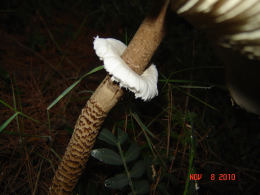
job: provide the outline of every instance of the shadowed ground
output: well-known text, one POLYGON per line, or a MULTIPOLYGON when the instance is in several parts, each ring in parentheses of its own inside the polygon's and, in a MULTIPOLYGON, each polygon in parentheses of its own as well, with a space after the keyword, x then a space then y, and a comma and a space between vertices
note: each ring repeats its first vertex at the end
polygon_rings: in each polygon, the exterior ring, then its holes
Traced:
MULTIPOLYGON (((46 110, 50 103, 82 75, 101 64, 95 55, 92 46, 94 36, 117 38, 125 42, 130 40, 144 16, 147 8, 144 2, 132 1, 130 10, 127 4, 120 1, 113 1, 109 3, 105 1, 78 3, 69 0, 64 4, 58 1, 56 5, 47 2, 41 5, 27 1, 23 4, 13 1, 9 4, 2 3, 5 9, 1 11, 0 40, 0 65, 1 69, 0 90, 0 99, 17 110, 39 121, 35 122, 20 115, 15 119, 1 132, 0 141, 0 188, 3 194, 46 194, 59 160, 63 154, 75 123, 80 111, 89 97, 106 74, 104 70, 90 75, 54 106, 49 112, 49 122, 46 110)), ((203 173, 205 177, 199 184, 202 192, 213 194, 228 192, 253 192, 257 189, 259 172, 258 166, 259 144, 259 121, 256 116, 248 114, 237 108, 232 107, 228 93, 224 87, 222 63, 216 59, 211 49, 210 44, 205 40, 204 35, 194 29, 184 21, 170 13, 168 31, 164 41, 152 60, 158 65, 160 75, 159 90, 159 96, 150 102, 146 103, 134 99, 132 94, 128 93, 116 107, 110 113, 103 126, 111 130, 120 127, 128 133, 129 137, 142 147, 142 159, 148 159, 152 156, 140 126, 131 116, 130 112, 135 112, 156 136, 153 143, 166 167, 155 159, 151 160, 157 174, 156 178, 151 178, 148 171, 144 178, 148 178, 150 186, 151 193, 162 194, 160 186, 165 186, 169 193, 183 193, 188 171, 190 151, 190 126, 193 125, 193 134, 196 138, 196 154, 194 158, 194 165, 197 173, 203 173), (213 173, 234 173, 238 176, 236 181, 211 182, 209 177, 213 173), (171 134, 169 145, 167 143, 169 130, 171 134), (207 86, 215 86, 210 89, 199 89, 207 86), (174 181, 170 181, 169 174, 174 177, 174 181), (188 119, 189 115, 193 115, 192 122, 188 119), (218 111, 214 110, 207 105, 214 106, 218 111), (166 83, 167 77, 172 82, 166 83), (192 84, 193 88, 186 88, 192 84)), ((104 187, 104 180, 118 172, 120 168, 103 164, 92 158, 88 163, 87 169, 88 175, 83 175, 76 190, 96 194, 114 194, 118 191, 110 191, 104 187)), ((12 116, 15 112, 1 103, 0 108, 0 125, 12 116)), ((105 147, 103 142, 96 142, 96 148, 105 147)), ((123 189, 120 193, 125 194, 130 189, 123 189)))

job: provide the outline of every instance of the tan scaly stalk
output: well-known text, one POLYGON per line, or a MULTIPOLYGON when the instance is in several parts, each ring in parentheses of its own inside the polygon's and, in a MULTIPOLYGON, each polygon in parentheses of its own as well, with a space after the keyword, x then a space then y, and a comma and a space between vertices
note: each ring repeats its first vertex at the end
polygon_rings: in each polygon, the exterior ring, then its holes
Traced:
MULTIPOLYGON (((78 181, 79 177, 84 169, 97 135, 102 124, 108 113, 118 101, 123 94, 123 92, 118 85, 110 81, 110 76, 106 76, 95 92, 90 98, 83 109, 75 125, 74 131, 61 162, 59 165, 52 182, 50 189, 49 194, 71 194, 78 181)), ((164 20, 169 1, 167 0, 159 15, 155 19, 147 18, 143 21, 129 45, 121 57, 131 68, 139 74, 142 73, 148 64, 153 54, 162 40, 164 33, 164 20)))

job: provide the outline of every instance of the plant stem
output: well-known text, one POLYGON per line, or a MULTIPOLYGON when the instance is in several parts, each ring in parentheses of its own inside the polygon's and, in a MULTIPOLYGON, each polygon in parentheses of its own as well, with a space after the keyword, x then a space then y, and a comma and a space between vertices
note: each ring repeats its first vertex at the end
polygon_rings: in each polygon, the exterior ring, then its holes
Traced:
POLYGON ((120 144, 118 141, 117 146, 122 160, 125 170, 125 171, 127 175, 129 182, 129 184, 134 195, 136 195, 136 194, 133 183, 131 179, 131 176, 129 171, 128 170, 124 155, 120 144))

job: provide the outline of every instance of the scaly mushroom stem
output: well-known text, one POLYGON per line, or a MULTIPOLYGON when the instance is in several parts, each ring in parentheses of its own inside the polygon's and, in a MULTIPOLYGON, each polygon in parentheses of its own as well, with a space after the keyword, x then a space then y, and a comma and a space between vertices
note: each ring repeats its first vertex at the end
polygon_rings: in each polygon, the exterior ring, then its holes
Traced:
MULTIPOLYGON (((100 128, 107 114, 123 94, 123 92, 118 85, 113 83, 110 79, 110 76, 106 76, 105 78, 88 101, 82 111, 75 125, 74 131, 61 162, 59 165, 50 188, 49 194, 71 194, 85 166, 90 154, 90 152, 94 144, 100 128)), ((122 59, 135 71, 140 75, 144 70, 161 41, 164 34, 164 20, 169 1, 167 0, 165 4, 157 18, 153 19, 146 18, 140 26, 134 37, 125 51, 122 56, 122 59)))

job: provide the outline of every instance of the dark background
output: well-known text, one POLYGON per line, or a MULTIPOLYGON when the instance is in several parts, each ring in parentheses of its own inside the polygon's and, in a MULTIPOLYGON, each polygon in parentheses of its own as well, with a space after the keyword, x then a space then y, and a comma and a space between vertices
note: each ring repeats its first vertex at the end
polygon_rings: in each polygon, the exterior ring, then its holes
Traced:
MULTIPOLYGON (((48 117, 46 107, 82 75, 101 64, 94 52, 92 43, 95 36, 116 38, 126 43, 130 41, 141 22, 153 5, 147 0, 122 1, 118 0, 50 1, 30 0, 20 1, 14 0, 0 2, 0 101, 0 125, 4 124, 15 112, 19 111, 39 121, 38 123, 20 115, 13 120, 0 134, 0 194, 46 194, 55 170, 65 149, 78 116, 85 103, 106 74, 103 70, 89 76, 84 80, 50 110, 48 117), (10 104, 13 109, 5 105, 10 104)), ((147 103, 134 99, 134 95, 128 92, 110 113, 103 126, 111 130, 120 127, 128 133, 130 139, 142 147, 141 159, 146 159, 147 171, 143 177, 150 183, 150 194, 183 194, 187 178, 191 150, 196 150, 192 165, 195 173, 203 173, 203 178, 199 183, 200 188, 197 192, 192 181, 187 194, 254 194, 258 191, 259 161, 259 131, 260 123, 257 116, 247 113, 236 106, 232 107, 230 97, 225 85, 222 60, 216 57, 211 46, 204 33, 195 29, 183 19, 169 12, 167 17, 166 36, 152 60, 157 65, 159 72, 159 96, 147 103), (137 113, 144 124, 149 125, 149 130, 157 136, 153 141, 154 146, 161 155, 162 160, 153 158, 145 140, 144 135, 140 135, 141 129, 131 117, 130 112, 137 113), (210 181, 210 174, 231 173, 236 174, 236 181, 210 181), (151 168, 153 164, 158 175, 155 179, 151 177, 151 168), (171 131, 170 146, 167 145, 167 131, 171 131), (192 135, 196 146, 191 145, 190 135, 192 135), (168 146, 169 156, 165 155, 168 146)), ((104 164, 90 157, 86 170, 74 192, 82 194, 125 194, 131 191, 127 187, 121 190, 110 190, 104 187, 104 180, 116 174, 121 168, 104 164)), ((106 146, 98 140, 94 148, 106 146)))

